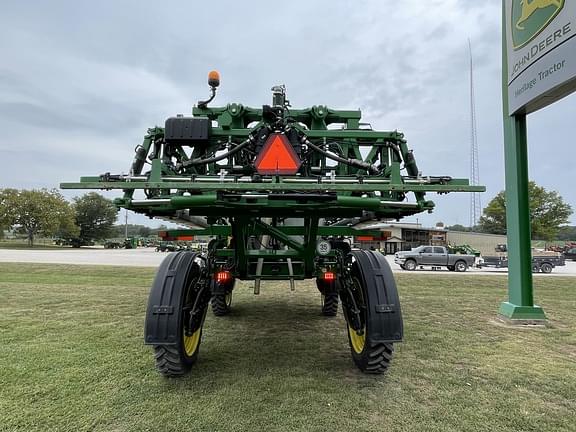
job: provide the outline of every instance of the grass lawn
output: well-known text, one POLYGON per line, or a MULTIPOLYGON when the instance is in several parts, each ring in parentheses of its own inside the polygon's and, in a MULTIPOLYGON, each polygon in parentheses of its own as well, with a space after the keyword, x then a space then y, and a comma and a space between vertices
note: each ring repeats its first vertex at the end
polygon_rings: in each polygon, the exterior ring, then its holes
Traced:
POLYGON ((319 315, 320 300, 313 283, 300 283, 293 294, 284 283, 263 283, 261 296, 252 296, 250 284, 240 284, 235 292, 234 314, 220 319, 208 314, 198 363, 189 376, 179 380, 161 378, 154 369, 151 349, 142 344, 143 320, 153 269, 92 266, 0 264, 0 431, 442 431, 576 431, 576 278, 535 277, 537 299, 550 317, 551 329, 508 328, 494 321, 499 302, 505 298, 506 277, 443 276, 410 274, 397 276, 405 321, 405 342, 398 345, 392 368, 383 376, 366 376, 358 372, 351 361, 343 318, 325 318, 319 315))
POLYGON ((26 240, 17 239, 15 240, 0 240, 0 249, 33 249, 37 250, 44 249, 62 249, 66 247, 53 244, 52 239, 45 239, 35 240, 34 245, 30 246, 26 240))

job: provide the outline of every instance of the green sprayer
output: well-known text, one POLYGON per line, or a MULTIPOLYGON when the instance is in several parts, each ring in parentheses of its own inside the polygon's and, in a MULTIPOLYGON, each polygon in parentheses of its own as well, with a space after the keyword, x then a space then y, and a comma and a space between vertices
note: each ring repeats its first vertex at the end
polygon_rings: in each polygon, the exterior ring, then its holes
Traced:
POLYGON ((395 344, 403 340, 403 323, 398 293, 391 269, 381 252, 352 248, 348 239, 353 236, 374 235, 374 231, 354 229, 355 221, 396 219, 434 209, 434 203, 426 199, 426 192, 480 192, 484 187, 470 185, 467 179, 422 175, 402 133, 395 131, 377 131, 362 122, 360 110, 337 110, 318 105, 303 109, 293 109, 287 99, 284 85, 272 87, 272 104, 253 109, 235 102, 222 107, 209 107, 220 81, 218 72, 209 73, 210 99, 196 103, 191 116, 178 115, 167 119, 164 126, 150 128, 136 151, 128 174, 106 174, 81 178, 79 183, 62 183, 64 189, 120 189, 124 195, 114 200, 117 206, 151 217, 169 219, 188 228, 163 232, 165 240, 198 236, 213 237, 205 252, 183 251, 170 253, 160 265, 150 292, 145 323, 144 342, 153 346, 157 369, 165 376, 180 376, 186 373, 197 359, 208 305, 217 317, 229 313, 236 280, 254 281, 254 294, 260 293, 261 281, 280 280, 293 290, 296 280, 314 279, 322 298, 321 314, 335 316, 341 304, 353 361, 365 373, 382 373, 390 366, 395 344))

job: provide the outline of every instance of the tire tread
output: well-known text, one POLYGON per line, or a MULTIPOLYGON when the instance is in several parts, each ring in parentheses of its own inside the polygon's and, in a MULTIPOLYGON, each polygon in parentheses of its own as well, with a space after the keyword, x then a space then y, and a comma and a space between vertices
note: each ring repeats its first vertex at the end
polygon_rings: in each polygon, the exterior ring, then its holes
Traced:
POLYGON ((212 311, 215 316, 224 316, 230 313, 231 308, 226 304, 226 294, 217 294, 212 296, 211 303, 212 311))
POLYGON ((322 307, 322 315, 326 316, 333 317, 337 315, 339 300, 338 293, 329 293, 324 295, 324 301, 322 307))
POLYGON ((355 363, 362 372, 370 374, 382 374, 386 372, 389 367, 393 357, 394 347, 394 343, 370 343, 365 349, 362 355, 353 356, 355 363))
POLYGON ((154 354, 156 369, 163 375, 167 377, 180 377, 187 373, 191 365, 183 363, 176 347, 174 346, 162 345, 154 346, 154 354))

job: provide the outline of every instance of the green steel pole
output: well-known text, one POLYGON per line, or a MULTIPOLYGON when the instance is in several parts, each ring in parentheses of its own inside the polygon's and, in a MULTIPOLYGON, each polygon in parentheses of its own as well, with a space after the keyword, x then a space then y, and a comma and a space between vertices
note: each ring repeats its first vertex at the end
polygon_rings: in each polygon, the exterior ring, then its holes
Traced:
POLYGON ((502 1, 502 90, 505 160, 506 199, 507 244, 508 252, 508 301, 501 304, 500 309, 500 314, 510 319, 546 320, 543 309, 533 303, 533 281, 531 269, 531 232, 529 212, 528 171, 526 120, 526 114, 518 114, 510 116, 508 112, 508 72, 506 30, 507 26, 506 17, 506 0, 502 1))

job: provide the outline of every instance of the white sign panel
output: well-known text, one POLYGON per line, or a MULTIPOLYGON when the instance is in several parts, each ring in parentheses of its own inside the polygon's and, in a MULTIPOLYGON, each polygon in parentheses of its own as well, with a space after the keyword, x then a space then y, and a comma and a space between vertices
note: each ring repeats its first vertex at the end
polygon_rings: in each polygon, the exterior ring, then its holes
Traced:
POLYGON ((576 0, 505 0, 506 41, 508 74, 507 79, 508 91, 509 115, 519 112, 526 113, 532 112, 549 104, 563 97, 576 89, 576 0))
POLYGON ((317 242, 316 250, 318 254, 324 256, 324 255, 328 255, 331 251, 331 246, 329 242, 324 240, 317 242))

